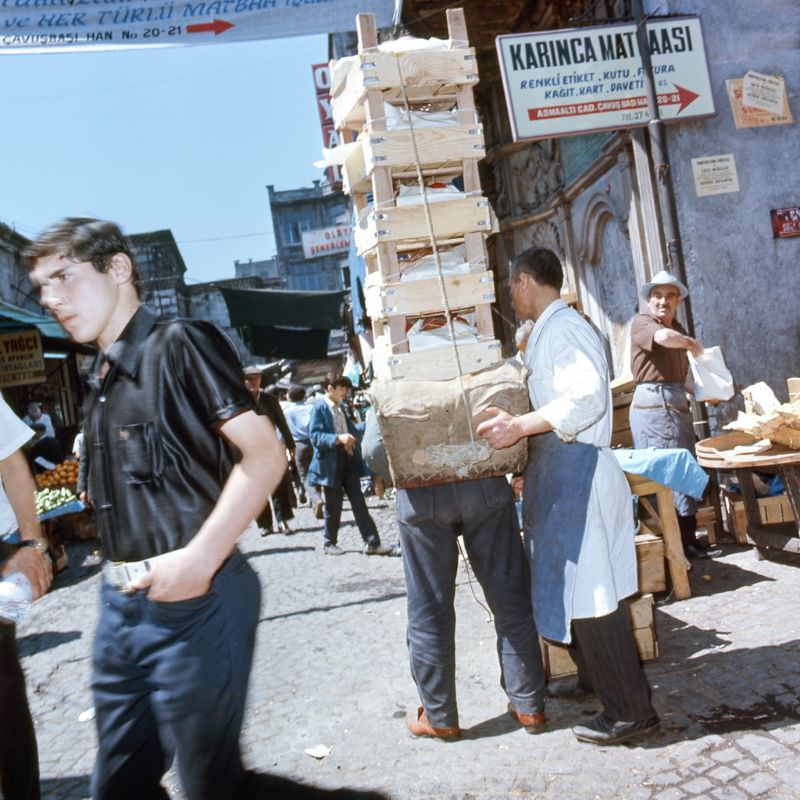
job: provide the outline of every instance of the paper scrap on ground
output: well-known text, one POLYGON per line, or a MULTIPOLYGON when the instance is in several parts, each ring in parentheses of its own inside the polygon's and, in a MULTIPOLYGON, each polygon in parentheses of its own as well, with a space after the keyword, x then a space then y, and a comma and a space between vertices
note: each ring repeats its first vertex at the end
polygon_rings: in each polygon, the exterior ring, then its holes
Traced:
POLYGON ((78 717, 78 721, 82 723, 90 721, 94 719, 95 715, 95 711, 94 707, 90 707, 92 708, 87 709, 80 713, 78 717))
POLYGON ((304 750, 305 754, 316 759, 323 759, 331 753, 333 749, 323 744, 319 744, 304 750))
POLYGON ((742 101, 744 106, 756 108, 776 114, 782 113, 784 107, 784 98, 785 86, 784 81, 781 77, 762 74, 752 71, 748 71, 743 78, 743 96, 742 101))

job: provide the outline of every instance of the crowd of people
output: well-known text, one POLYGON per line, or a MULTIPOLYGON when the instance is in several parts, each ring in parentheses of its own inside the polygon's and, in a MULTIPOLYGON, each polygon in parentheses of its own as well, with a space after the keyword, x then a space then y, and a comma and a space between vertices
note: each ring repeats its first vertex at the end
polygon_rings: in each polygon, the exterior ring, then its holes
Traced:
MULTIPOLYGON (((363 431, 346 403, 353 384, 335 375, 308 401, 302 387, 291 387, 284 402, 277 387, 262 388, 259 367, 242 368, 231 344, 213 325, 198 320, 161 320, 141 304, 136 267, 126 239, 115 223, 71 217, 49 228, 29 246, 24 257, 42 304, 77 342, 96 345, 85 412, 83 473, 104 553, 101 609, 92 656, 92 683, 99 748, 91 785, 94 799, 166 798, 160 779, 174 757, 188 798, 255 797, 254 777, 243 765, 239 744, 261 599, 260 582, 235 544, 254 519, 265 535, 276 528, 290 534, 293 502, 309 502, 324 520, 323 554, 342 555, 338 534, 344 497, 350 501, 366 555, 402 555, 408 598, 408 649, 421 704, 406 720, 411 734, 453 741, 461 736, 456 699, 454 591, 458 561, 457 537, 462 535, 469 560, 494 615, 501 675, 510 715, 531 734, 546 730, 545 677, 538 636, 570 645, 579 677, 563 696, 594 692, 604 705, 599 716, 572 729, 578 740, 607 745, 627 741, 659 725, 629 625, 626 600, 637 592, 633 522, 627 481, 609 450, 612 407, 604 345, 589 323, 561 300, 562 266, 554 252, 534 247, 517 256, 510 268, 510 296, 518 319, 531 321, 520 354, 529 370, 530 413, 516 416, 494 407, 476 432, 496 449, 527 438, 531 457, 523 481, 522 539, 512 488, 503 476, 396 491, 400 547, 384 546, 360 489, 365 462, 377 476, 390 479, 376 416, 369 414, 363 431)), ((21 449, 32 431, 0 404, 0 471, 25 547, 4 552, 3 575, 14 569, 27 574, 38 597, 52 580, 35 516, 31 511, 32 483, 21 449)), ((0 624, 1 704, 12 703, 25 735, 11 743, 0 737, 0 774, 5 797, 37 798, 35 746, 11 629, 0 624)), ((679 345, 643 324, 636 342, 645 354, 679 345)), ((639 374, 642 385, 682 381, 683 373, 639 374)), ((41 441, 47 426, 40 411, 27 419, 41 441)), ((673 320, 654 311, 658 328, 669 328, 673 320)))

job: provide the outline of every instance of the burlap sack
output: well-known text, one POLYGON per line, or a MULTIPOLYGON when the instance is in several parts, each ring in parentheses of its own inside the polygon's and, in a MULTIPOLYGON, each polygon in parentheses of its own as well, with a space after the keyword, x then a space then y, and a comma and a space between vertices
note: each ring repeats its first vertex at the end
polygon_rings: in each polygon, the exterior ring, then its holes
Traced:
POLYGON ((517 360, 509 360, 482 371, 463 376, 463 382, 473 419, 468 419, 458 380, 428 381, 383 380, 372 383, 370 393, 395 486, 405 488, 475 479, 523 471, 527 463, 527 438, 523 439, 510 448, 495 451, 475 432, 479 424, 490 417, 484 412, 487 407, 496 406, 518 416, 531 410, 526 382, 527 370, 517 360), (470 438, 468 423, 472 425, 474 444, 470 438))

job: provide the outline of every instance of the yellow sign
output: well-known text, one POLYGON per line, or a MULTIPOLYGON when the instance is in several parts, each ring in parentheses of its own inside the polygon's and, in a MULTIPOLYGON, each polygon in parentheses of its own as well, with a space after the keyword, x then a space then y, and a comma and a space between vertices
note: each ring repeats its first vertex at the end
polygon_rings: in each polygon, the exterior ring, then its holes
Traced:
POLYGON ((783 91, 783 110, 780 114, 750 106, 743 105, 743 79, 728 79, 725 83, 733 115, 736 128, 751 128, 776 125, 792 124, 793 120, 787 97, 787 92, 783 91))
POLYGON ((9 333, 0 334, 0 388, 44 382, 46 378, 42 344, 40 334, 34 327, 9 333))

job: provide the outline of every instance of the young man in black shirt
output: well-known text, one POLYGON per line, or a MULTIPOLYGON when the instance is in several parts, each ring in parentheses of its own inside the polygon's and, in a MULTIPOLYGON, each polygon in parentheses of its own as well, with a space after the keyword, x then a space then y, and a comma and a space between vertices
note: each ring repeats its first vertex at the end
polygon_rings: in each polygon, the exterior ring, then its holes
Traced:
POLYGON ((141 305, 134 262, 125 239, 116 224, 87 218, 68 218, 47 230, 25 250, 31 281, 40 293, 40 300, 77 342, 95 344, 99 351, 92 370, 85 426, 85 449, 89 462, 88 489, 106 556, 100 616, 93 653, 93 684, 99 750, 93 778, 93 798, 113 800, 167 798, 160 779, 177 754, 181 779, 189 799, 234 798, 246 779, 238 745, 260 604, 259 579, 235 547, 239 536, 261 510, 285 469, 285 457, 269 421, 254 412, 251 398, 242 384, 239 359, 229 341, 210 323, 192 320, 161 320, 141 305))

